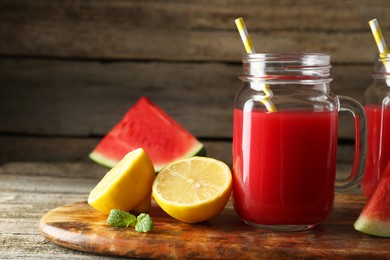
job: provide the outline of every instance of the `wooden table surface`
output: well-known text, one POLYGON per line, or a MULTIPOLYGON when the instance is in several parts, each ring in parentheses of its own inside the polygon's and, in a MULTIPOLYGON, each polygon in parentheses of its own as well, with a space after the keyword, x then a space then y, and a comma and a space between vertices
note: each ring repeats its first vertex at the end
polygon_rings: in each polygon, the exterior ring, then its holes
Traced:
MULTIPOLYGON (((89 192, 97 182, 105 173, 105 169, 91 162, 92 163, 11 163, 0 165, 0 259, 110 259, 110 257, 94 255, 65 248, 56 245, 44 239, 39 232, 38 223, 43 214, 54 208, 69 203, 86 200, 89 192)), ((115 256, 111 259, 117 259, 115 256)))
MULTIPOLYGON (((106 169, 91 162, 73 163, 38 163, 8 163, 0 166, 0 258, 3 259, 13 259, 17 258, 26 259, 111 259, 117 259, 116 257, 100 256, 64 248, 45 240, 41 235, 38 228, 38 222, 43 215, 50 210, 63 205, 86 200, 89 192, 101 177, 106 173, 106 169)), ((345 171, 349 167, 338 167, 339 171, 345 171)), ((334 255, 337 256, 337 250, 334 255)))

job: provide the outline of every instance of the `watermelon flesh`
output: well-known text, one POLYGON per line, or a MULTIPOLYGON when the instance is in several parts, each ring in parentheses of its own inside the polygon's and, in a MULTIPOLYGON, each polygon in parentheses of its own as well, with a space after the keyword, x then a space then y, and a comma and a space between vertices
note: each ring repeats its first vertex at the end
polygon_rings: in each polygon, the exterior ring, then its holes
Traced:
POLYGON ((374 192, 368 201, 356 222, 354 224, 355 229, 361 232, 371 235, 383 237, 390 237, 390 162, 389 162, 383 173, 377 186, 374 192))
POLYGON ((98 144, 89 156, 93 160, 98 163, 110 167, 114 167, 127 153, 140 147, 144 149, 151 159, 157 172, 168 163, 176 160, 190 157, 198 154, 204 151, 204 146, 190 133, 175 121, 166 113, 162 109, 155 105, 146 97, 141 97, 134 106, 130 108, 120 121, 106 135, 98 144))

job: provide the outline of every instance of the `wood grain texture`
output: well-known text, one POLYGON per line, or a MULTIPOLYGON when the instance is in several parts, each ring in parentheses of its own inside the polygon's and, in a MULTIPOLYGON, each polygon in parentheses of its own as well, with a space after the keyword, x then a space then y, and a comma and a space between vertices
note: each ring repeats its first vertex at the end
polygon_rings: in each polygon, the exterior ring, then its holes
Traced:
POLYGON ((0 165, 0 259, 7 259, 112 259, 109 257, 83 253, 79 251, 75 251, 54 245, 43 238, 40 234, 38 226, 39 220, 43 214, 56 207, 86 199, 89 192, 104 174, 107 170, 93 163, 61 163, 57 164, 40 162, 41 163, 9 163, 0 165))
MULTIPOLYGON (((243 47, 233 22, 236 17, 244 16, 258 51, 329 52, 332 56, 332 88, 336 94, 348 95, 361 102, 364 91, 372 81, 373 59, 376 48, 367 24, 373 16, 379 18, 384 35, 390 28, 390 21, 385 12, 386 0, 352 2, 348 1, 295 1, 249 0, 210 1, 203 0, 187 1, 171 1, 151 0, 141 2, 132 0, 97 1, 0 0, 0 97, 0 134, 5 139, 10 136, 65 137, 86 139, 85 143, 94 143, 93 138, 103 137, 140 96, 147 95, 194 135, 205 140, 229 140, 232 133, 232 108, 234 96, 240 84, 237 78, 241 70, 240 60, 243 47)), ((38 151, 47 154, 46 160, 83 160, 88 149, 84 146, 76 153, 62 151, 52 146, 38 151)), ((352 121, 341 114, 340 139, 353 140, 352 121)), ((11 145, 0 149, 12 161, 25 158, 28 154, 11 145)), ((71 151, 77 151, 76 142, 68 144, 64 141, 61 145, 71 151)))
MULTIPOLYGON (((91 159, 89 159, 88 155, 94 148, 100 140, 100 138, 88 138, 33 136, 0 136, 0 164, 8 164, 12 162, 32 162, 37 163, 42 162, 73 163, 77 162, 82 163, 90 163, 93 168, 93 163, 91 159)), ((204 145, 207 156, 223 161, 230 166, 232 165, 232 159, 231 140, 217 140, 213 139, 204 140, 200 140, 204 145)), ((86 172, 78 171, 79 175, 85 176, 86 172)), ((35 171, 43 171, 40 169, 35 169, 35 171)), ((46 167, 44 163, 41 167, 46 167)), ((66 166, 63 171, 66 171, 66 166)))
POLYGON ((335 211, 330 219, 315 229, 307 232, 278 233, 251 228, 242 222, 230 206, 224 209, 221 214, 209 221, 199 224, 185 224, 173 219, 167 215, 155 204, 149 212, 155 222, 155 229, 149 233, 141 234, 131 229, 112 227, 105 223, 107 216, 95 210, 85 202, 81 202, 63 206, 52 210, 43 216, 40 221, 40 230, 46 239, 62 246, 78 250, 103 254, 145 258, 176 258, 180 259, 199 258, 209 258, 252 259, 260 257, 290 258, 297 257, 383 257, 388 257, 388 248, 390 244, 390 239, 372 239, 353 230, 352 224, 357 217, 364 203, 363 197, 356 195, 339 195, 336 199, 335 211))
MULTIPOLYGON (((18 28, 14 26, 11 32, 7 32, 0 36, 10 39, 9 43, 0 42, 1 54, 5 56, 48 57, 86 59, 115 60, 142 60, 191 61, 203 62, 214 61, 235 62, 240 59, 244 50, 236 32, 181 32, 149 31, 145 32, 141 31, 129 32, 125 30, 112 29, 95 32, 85 31, 76 36, 72 26, 65 33, 47 29, 39 32, 35 35, 31 35, 32 29, 28 28, 22 35, 12 35, 14 30, 23 32, 23 28, 18 28), (54 39, 46 39, 47 35, 54 35, 54 39)), ((251 37, 257 50, 264 52, 316 52, 332 53, 334 63, 370 63, 376 52, 376 48, 372 41, 372 36, 365 32, 356 32, 346 35, 342 33, 312 32, 276 32, 271 35, 260 32, 251 32, 251 37)), ((7 26, 4 30, 10 30, 7 26)))
POLYGON ((205 0, 145 0, 141 2, 134 0, 101 1, 95 0, 85 1, 35 0, 26 2, 22 0, 1 0, 2 12, 2 20, 22 23, 29 18, 38 24, 51 25, 47 20, 52 20, 60 25, 67 21, 76 24, 90 23, 107 24, 129 28, 138 28, 142 26, 147 28, 176 29, 214 29, 227 30, 231 28, 231 17, 236 17, 245 14, 254 30, 273 30, 310 29, 343 31, 366 30, 366 20, 373 16, 378 17, 383 23, 383 29, 389 28, 390 19, 386 16, 386 12, 380 7, 386 4, 386 0, 363 0, 358 2, 348 1, 335 2, 331 0, 327 0, 315 2, 308 0, 304 0, 297 2, 290 0, 279 1, 267 0, 254 1, 250 0, 216 0, 212 2, 205 0), (16 20, 12 18, 26 16, 23 20, 16 20), (130 19, 134 19, 135 23, 125 23, 130 19), (150 19, 142 20, 145 16, 150 19), (168 19, 170 23, 165 23, 168 19))
POLYGON ((306 52, 333 52, 336 62, 369 62, 376 50, 367 23, 373 16, 378 18, 385 33, 390 26, 390 21, 382 7, 386 6, 386 0, 351 2, 341 1, 337 3, 329 0, 320 2, 302 1, 298 4, 293 1, 230 1, 226 2, 188 1, 183 2, 171 1, 41 1, 24 1, 2 0, 0 4, 0 41, 0 54, 7 55, 97 59, 122 59, 208 61, 234 61, 240 58, 242 47, 233 22, 236 17, 245 16, 256 47, 265 52, 285 51, 306 52))
MULTIPOLYGON (((73 61, 24 59, 0 59, 0 133, 9 133, 89 137, 94 136, 101 137, 113 127, 140 96, 146 95, 156 104, 197 137, 216 138, 232 138, 232 117, 234 97, 241 84, 238 76, 241 72, 241 64, 199 63, 133 62, 110 63, 73 61)), ((372 65, 346 66, 333 66, 332 72, 333 80, 331 87, 336 94, 347 95, 361 102, 364 91, 372 82, 372 65)), ((345 123, 343 114, 339 130, 341 138, 352 139, 354 133, 352 121, 345 123)))
MULTIPOLYGON (((14 259, 18 258, 29 259, 105 259, 118 259, 114 257, 95 255, 58 246, 46 240, 41 236, 38 226, 40 218, 46 213, 57 207, 86 200, 90 191, 108 170, 92 162, 66 162, 56 163, 39 161, 41 162, 16 162, 0 164, 0 242, 0 255, 2 259, 14 259)), ((350 165, 338 164, 338 174, 343 175, 349 169, 350 165)), ((376 238, 367 237, 368 241, 376 238)))
MULTIPOLYGON (((92 163, 88 155, 101 138, 80 138, 62 137, 6 136, 0 136, 0 165, 4 163, 7 167, 13 163, 20 163, 22 162, 26 164, 31 163, 38 165, 41 163, 41 167, 46 168, 47 162, 57 162, 59 166, 62 163, 92 163)), ((223 161, 231 167, 232 165, 232 149, 231 140, 201 140, 205 147, 207 156, 223 161)), ((353 163, 354 149, 353 143, 349 142, 341 142, 338 147, 337 158, 337 162, 349 165, 353 163)), ((80 175, 85 176, 88 171, 78 171, 74 176, 80 175)), ((70 174, 65 166, 63 171, 68 175, 70 174)), ((34 169, 34 171, 42 171, 42 169, 34 169)))
POLYGON ((108 131, 142 95, 146 95, 157 105, 164 109, 170 115, 195 135, 208 137, 219 136, 230 136, 234 93, 240 85, 238 77, 241 68, 223 64, 196 64, 186 63, 182 64, 148 63, 137 62, 133 63, 65 62, 60 61, 42 60, 38 63, 34 60, 27 61, 21 60, 14 60, 9 63, 4 60, 0 66, 0 98, 0 118, 4 123, 0 124, 0 132, 12 132, 87 136, 92 135, 102 135, 108 131))

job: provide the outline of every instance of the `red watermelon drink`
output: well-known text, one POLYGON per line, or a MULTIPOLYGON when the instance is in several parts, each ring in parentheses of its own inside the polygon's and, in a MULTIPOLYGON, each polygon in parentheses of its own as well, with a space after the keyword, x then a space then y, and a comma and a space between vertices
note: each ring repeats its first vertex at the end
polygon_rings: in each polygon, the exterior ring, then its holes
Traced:
POLYGON ((364 176, 361 185, 362 190, 366 197, 369 198, 375 189, 383 171, 390 159, 390 109, 386 109, 386 106, 382 111, 382 106, 376 105, 366 105, 365 109, 367 117, 368 139, 368 144, 366 168, 364 176))
POLYGON ((336 163, 337 133, 337 111, 324 112, 301 111, 272 113, 264 112, 246 111, 234 109, 234 142, 233 147, 234 169, 234 193, 235 209, 244 221, 252 223, 260 223, 264 225, 291 225, 316 224, 322 221, 331 213, 333 205, 336 163))

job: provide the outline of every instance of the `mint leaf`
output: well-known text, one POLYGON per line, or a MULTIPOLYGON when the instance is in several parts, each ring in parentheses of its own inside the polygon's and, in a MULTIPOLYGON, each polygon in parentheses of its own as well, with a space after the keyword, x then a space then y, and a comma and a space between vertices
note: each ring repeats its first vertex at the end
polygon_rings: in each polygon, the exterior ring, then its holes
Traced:
POLYGON ((149 215, 145 213, 141 213, 137 218, 137 222, 135 226, 135 230, 138 232, 147 232, 152 230, 154 226, 154 223, 152 219, 149 215))
POLYGON ((117 209, 112 209, 106 221, 109 224, 116 227, 127 227, 131 225, 135 225, 137 221, 136 217, 133 215, 125 211, 117 209))
POLYGON ((147 232, 152 230, 154 226, 154 223, 152 219, 148 214, 144 213, 142 213, 137 217, 125 211, 117 209, 112 209, 106 221, 109 224, 116 227, 123 227, 134 226, 135 224, 135 231, 140 232, 147 232))

